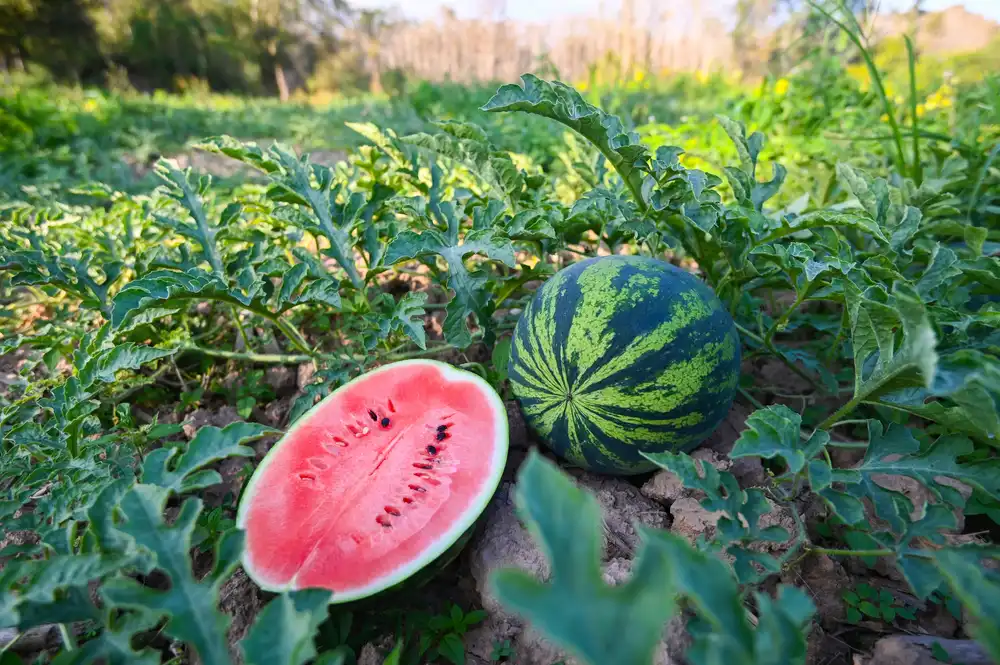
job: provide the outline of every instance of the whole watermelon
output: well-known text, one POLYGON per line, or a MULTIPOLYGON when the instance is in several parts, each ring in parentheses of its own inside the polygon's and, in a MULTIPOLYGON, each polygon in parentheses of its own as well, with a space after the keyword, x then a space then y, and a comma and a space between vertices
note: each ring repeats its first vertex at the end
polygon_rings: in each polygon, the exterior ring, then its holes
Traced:
POLYGON ((633 256, 609 256, 581 261, 557 273, 538 290, 515 327, 508 376, 529 424, 563 458, 582 467, 609 474, 635 474, 655 468, 640 452, 687 451, 707 437, 728 413, 738 384, 740 361, 739 338, 733 321, 711 289, 691 274, 660 260, 633 256))

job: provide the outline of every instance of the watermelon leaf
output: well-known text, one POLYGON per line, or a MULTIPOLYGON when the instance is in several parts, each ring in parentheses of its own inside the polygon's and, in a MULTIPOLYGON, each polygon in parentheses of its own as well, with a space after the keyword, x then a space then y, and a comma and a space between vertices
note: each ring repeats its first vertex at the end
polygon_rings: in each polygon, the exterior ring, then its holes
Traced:
POLYGON ((190 167, 182 171, 172 159, 160 158, 153 167, 156 175, 167 184, 166 194, 180 204, 191 217, 191 222, 153 211, 153 215, 159 224, 173 230, 197 244, 200 248, 203 257, 208 263, 213 273, 220 277, 224 274, 222 257, 217 244, 218 237, 225 227, 239 217, 241 206, 233 202, 223 213, 218 224, 210 222, 201 198, 208 192, 212 179, 210 175, 196 176, 190 167))
MULTIPOLYGON (((793 537, 784 528, 775 526, 765 527, 760 526, 760 517, 772 512, 772 507, 761 490, 755 488, 741 489, 735 477, 727 471, 720 471, 710 464, 695 459, 684 453, 642 453, 649 459, 661 467, 677 475, 685 487, 702 491, 706 496, 699 504, 710 513, 723 512, 717 523, 716 536, 708 546, 723 551, 734 558, 733 568, 739 581, 744 584, 761 579, 761 574, 757 569, 758 565, 765 571, 764 575, 780 570, 781 562, 771 555, 753 551, 749 546, 760 541, 784 542, 793 537)), ((792 546, 783 556, 786 561, 796 549, 792 546)))
POLYGON ((918 481, 940 502, 958 508, 965 506, 965 497, 952 486, 940 482, 938 478, 947 478, 964 483, 997 500, 1000 500, 1000 462, 994 459, 961 464, 957 460, 973 451, 972 441, 960 436, 942 436, 924 451, 910 429, 894 424, 885 429, 880 421, 868 420, 869 444, 862 462, 852 469, 833 469, 832 481, 844 483, 847 492, 859 498, 869 497, 877 516, 886 521, 896 533, 904 532, 910 511, 918 508, 899 492, 883 488, 875 479, 882 474, 907 476, 918 481))
POLYGON ((555 642, 592 664, 617 663, 637 664, 650 662, 665 623, 676 612, 669 567, 658 537, 648 530, 641 530, 642 546, 633 565, 632 577, 622 585, 610 588, 602 579, 600 560, 602 538, 600 509, 595 497, 578 487, 552 464, 533 451, 520 470, 516 494, 518 508, 529 529, 550 558, 552 572, 550 581, 545 585, 519 569, 496 570, 491 577, 492 592, 503 604, 526 618, 555 642))
POLYGON ((478 125, 454 121, 433 123, 442 131, 434 134, 420 133, 401 137, 400 141, 440 156, 454 160, 466 166, 488 185, 492 194, 503 199, 514 213, 518 211, 518 201, 524 184, 522 176, 507 153, 496 149, 489 141, 485 132, 478 125))
POLYGON ((121 574, 105 582, 100 594, 111 607, 144 610, 159 618, 165 618, 164 633, 191 644, 205 665, 228 665, 230 661, 225 638, 229 619, 217 610, 218 591, 224 581, 239 563, 239 552, 242 546, 242 533, 232 530, 224 536, 217 549, 215 570, 199 581, 194 575, 188 553, 191 547, 191 537, 203 505, 200 499, 190 498, 183 503, 172 525, 165 524, 163 512, 171 490, 146 484, 137 484, 121 499, 120 508, 124 522, 116 527, 151 555, 151 565, 169 579, 169 588, 165 590, 144 586, 132 578, 121 574))
MULTIPOLYGON (((937 339, 923 302, 913 288, 901 283, 896 284, 891 296, 883 302, 875 297, 879 294, 870 292, 863 293, 851 283, 844 280, 848 314, 850 319, 855 371, 855 389, 851 404, 874 400, 886 394, 906 388, 932 388, 938 360, 936 348, 937 339), (902 328, 902 341, 897 344, 896 335, 902 328)), ((830 418, 820 428, 835 422, 830 418)), ((843 410, 834 415, 838 417, 847 411, 843 410)))
POLYGON ((248 634, 239 644, 248 665, 302 665, 317 656, 313 640, 319 626, 328 616, 328 605, 331 595, 329 591, 318 589, 307 589, 279 595, 266 605, 256 618, 248 634))
POLYGON ((222 482, 222 478, 217 471, 203 469, 206 465, 233 456, 254 457, 254 449, 241 445, 279 431, 256 423, 234 422, 222 429, 212 426, 203 426, 183 451, 177 446, 159 448, 148 453, 143 464, 142 479, 144 483, 157 486, 176 493, 184 493, 222 482))
POLYGON ((529 74, 521 76, 522 84, 504 84, 480 110, 490 112, 523 111, 555 120, 569 127, 594 144, 617 171, 641 207, 646 208, 647 204, 641 193, 645 172, 648 168, 649 153, 636 132, 628 132, 618 117, 608 114, 599 108, 590 104, 574 89, 559 81, 548 82, 529 74))
POLYGON ((826 431, 818 430, 806 442, 801 439, 801 416, 784 405, 775 405, 756 411, 747 418, 745 429, 735 443, 729 457, 736 458, 754 456, 770 459, 777 457, 782 459, 791 473, 798 473, 803 469, 807 462, 817 455, 829 441, 830 437, 826 431))
MULTIPOLYGON (((471 230, 459 240, 459 222, 453 203, 438 201, 429 207, 431 229, 422 232, 404 231, 391 240, 383 257, 384 265, 391 265, 401 261, 439 256, 445 260, 448 270, 446 284, 455 294, 447 306, 444 328, 447 341, 461 348, 466 348, 473 342, 467 319, 474 314, 481 328, 490 325, 490 312, 489 293, 485 288, 488 276, 478 271, 472 272, 465 266, 465 260, 469 255, 478 254, 503 263, 512 268, 516 265, 510 239, 492 229, 471 230)), ((439 185, 440 171, 435 165, 435 184, 439 185)))
POLYGON ((146 647, 137 652, 132 645, 132 639, 135 634, 153 628, 155 623, 150 617, 141 612, 125 612, 111 621, 109 616, 103 622, 104 626, 98 635, 82 644, 79 649, 71 651, 63 651, 51 661, 53 665, 89 665, 93 663, 100 663, 104 665, 156 665, 161 662, 160 654, 152 649, 146 647))
POLYGON ((1000 627, 997 622, 1000 615, 1000 578, 994 569, 983 566, 981 560, 987 557, 995 561, 1000 559, 1000 554, 995 549, 986 553, 978 548, 955 548, 940 550, 932 553, 934 563, 943 575, 952 591, 972 617, 971 634, 986 650, 994 662, 1000 662, 1000 627))

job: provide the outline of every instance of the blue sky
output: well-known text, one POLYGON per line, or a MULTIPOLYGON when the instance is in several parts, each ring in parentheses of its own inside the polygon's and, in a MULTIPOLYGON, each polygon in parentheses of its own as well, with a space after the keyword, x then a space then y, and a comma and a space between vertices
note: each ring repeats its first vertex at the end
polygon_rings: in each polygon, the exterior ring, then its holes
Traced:
MULTIPOLYGON (((507 18, 519 20, 547 21, 574 14, 595 14, 602 0, 505 0, 507 18)), ((481 0, 356 0, 356 5, 372 7, 396 6, 401 9, 403 14, 413 18, 434 17, 444 5, 453 7, 460 16, 479 15, 486 6, 495 6, 503 2, 481 0)), ((970 11, 1000 21, 1000 0, 925 0, 924 7, 928 10, 940 10, 956 4, 963 5, 970 11)), ((912 0, 881 0, 882 11, 906 9, 912 6, 912 0)), ((732 4, 732 0, 707 0, 722 13, 727 6, 732 4)), ((615 4, 614 0, 605 0, 604 4, 609 7, 615 4)))

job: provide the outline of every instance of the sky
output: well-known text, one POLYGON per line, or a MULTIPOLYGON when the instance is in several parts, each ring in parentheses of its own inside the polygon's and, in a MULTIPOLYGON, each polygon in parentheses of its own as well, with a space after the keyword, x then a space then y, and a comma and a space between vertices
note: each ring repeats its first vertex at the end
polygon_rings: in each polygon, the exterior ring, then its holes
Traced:
MULTIPOLYGON (((505 0, 507 18, 516 20, 545 22, 569 15, 596 13, 603 0, 505 0)), ((424 18, 437 16, 442 6, 450 6, 461 16, 482 15, 484 7, 504 4, 504 0, 355 0, 354 5, 365 7, 385 7, 394 6, 400 9, 402 14, 411 18, 424 18)), ((1000 22, 1000 0, 924 0, 923 7, 930 11, 940 10, 956 4, 964 6, 968 10, 1000 22)), ((912 0, 881 0, 882 11, 906 10, 912 7, 912 0)), ((721 11, 727 4, 732 4, 732 0, 708 0, 710 4, 717 5, 721 11)), ((684 2, 703 1, 699 0, 673 0, 667 4, 682 6, 684 2)), ((613 1, 604 0, 605 5, 613 5, 613 1)))

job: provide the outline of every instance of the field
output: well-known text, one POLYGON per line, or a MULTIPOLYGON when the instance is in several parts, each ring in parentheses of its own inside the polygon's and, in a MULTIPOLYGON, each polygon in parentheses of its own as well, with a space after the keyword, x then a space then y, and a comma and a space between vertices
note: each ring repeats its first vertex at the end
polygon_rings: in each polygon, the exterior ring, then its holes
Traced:
POLYGON ((744 82, 723 73, 593 75, 564 84, 528 75, 506 86, 411 83, 400 94, 282 102, 207 93, 141 95, 9 78, 0 99, 0 664, 30 663, 318 663, 743 664, 887 662, 891 653, 932 655, 943 663, 1000 662, 1000 460, 1000 75, 972 63, 956 73, 906 57, 875 61, 862 49, 850 65, 818 54, 785 75, 744 82), (282 433, 329 391, 383 363, 433 357, 482 375, 507 401, 512 446, 504 483, 464 553, 425 585, 360 607, 328 607, 325 591, 263 592, 239 569, 243 538, 234 521, 240 493, 254 467, 282 433), (605 477, 561 465, 526 427, 506 377, 512 330, 536 289, 558 270, 584 258, 613 254, 656 256, 694 273, 710 285, 739 326, 743 357, 738 397, 726 421, 694 452, 651 456, 662 471, 633 477, 605 477))

